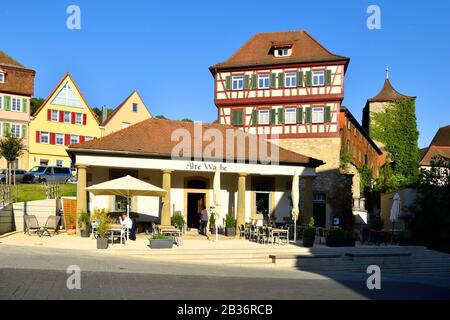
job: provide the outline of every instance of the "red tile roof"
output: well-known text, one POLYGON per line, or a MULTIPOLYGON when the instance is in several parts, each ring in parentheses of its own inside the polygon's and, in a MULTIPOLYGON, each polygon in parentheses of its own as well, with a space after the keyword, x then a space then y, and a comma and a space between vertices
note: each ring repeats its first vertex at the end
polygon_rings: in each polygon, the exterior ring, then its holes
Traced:
MULTIPOLYGON (((164 120, 152 118, 141 122, 101 138, 79 144, 69 146, 68 152, 71 156, 75 153, 82 151, 93 152, 107 152, 145 155, 153 157, 171 158, 172 151, 179 141, 172 141, 171 137, 173 132, 178 129, 185 129, 190 133, 191 139, 191 154, 193 154, 194 146, 201 142, 203 151, 211 142, 199 141, 194 140, 194 123, 188 122, 168 120, 164 120)), ((322 161, 293 152, 285 149, 279 148, 279 163, 298 165, 310 167, 316 167, 322 165, 322 161)), ((209 129, 216 129, 220 131, 223 137, 226 137, 226 130, 230 129, 241 132, 245 138, 245 160, 249 160, 249 141, 250 135, 238 129, 229 126, 218 124, 203 124, 202 128, 203 133, 209 129)), ((223 150, 226 151, 226 139, 224 138, 223 150)), ((234 138, 235 150, 237 149, 237 138, 234 138)), ((269 145, 267 149, 270 154, 270 142, 265 142, 269 145)), ((236 150, 233 154, 237 154, 236 150)))
POLYGON ((390 102, 398 100, 409 99, 414 99, 417 97, 403 95, 394 89, 389 79, 386 79, 382 89, 376 96, 368 100, 370 102, 390 102))
POLYGON ((259 33, 253 36, 248 42, 226 61, 210 67, 210 71, 214 74, 216 69, 223 69, 245 67, 250 67, 274 65, 295 64, 334 61, 341 61, 346 64, 351 60, 347 57, 333 54, 306 32, 301 29, 296 31, 263 33, 259 33), (292 46, 292 55, 288 57, 275 57, 272 50, 277 47, 284 47, 286 46, 292 46))
POLYGON ((420 165, 423 166, 431 166, 431 160, 435 157, 441 157, 445 158, 450 159, 450 125, 439 129, 431 143, 430 147, 426 151, 421 160, 420 165))
POLYGON ((0 50, 0 65, 10 66, 22 68, 26 68, 23 65, 8 55, 4 52, 0 50))

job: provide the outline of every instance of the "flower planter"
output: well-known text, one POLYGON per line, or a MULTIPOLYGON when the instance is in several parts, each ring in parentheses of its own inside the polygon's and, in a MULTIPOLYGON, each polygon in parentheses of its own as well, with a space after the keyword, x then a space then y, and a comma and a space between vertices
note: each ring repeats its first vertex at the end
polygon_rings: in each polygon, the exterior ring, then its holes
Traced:
POLYGON ((305 237, 304 235, 303 240, 303 247, 305 247, 309 248, 314 246, 315 238, 315 236, 311 237, 305 237))
POLYGON ((76 229, 67 229, 66 231, 67 235, 71 235, 69 236, 73 235, 76 235, 76 229))
POLYGON ((103 249, 103 250, 108 248, 108 240, 109 239, 105 238, 98 237, 97 240, 97 249, 103 249))
POLYGON ((399 238, 398 241, 399 246, 406 247, 404 246, 409 246, 409 242, 410 242, 408 238, 399 238))
POLYGON ((229 227, 225 228, 225 235, 228 237, 236 236, 236 228, 227 228, 229 227))
POLYGON ((149 242, 150 248, 155 249, 168 249, 173 247, 173 240, 172 238, 170 239, 153 239, 149 240, 149 242))
POLYGON ((327 238, 326 241, 326 245, 329 247, 355 247, 356 242, 355 239, 335 239, 327 238))
POLYGON ((210 230, 211 234, 215 235, 216 234, 216 230, 215 226, 211 226, 210 230))
POLYGON ((82 238, 89 238, 90 236, 90 231, 88 230, 80 230, 80 234, 82 238))

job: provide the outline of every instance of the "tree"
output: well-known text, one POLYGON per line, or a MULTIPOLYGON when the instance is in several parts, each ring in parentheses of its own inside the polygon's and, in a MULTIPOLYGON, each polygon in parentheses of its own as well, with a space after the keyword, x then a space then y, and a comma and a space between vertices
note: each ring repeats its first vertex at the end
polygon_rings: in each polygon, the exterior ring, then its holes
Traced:
MULTIPOLYGON (((11 186, 11 163, 15 161, 22 155, 25 148, 22 138, 18 138, 7 134, 7 136, 0 140, 0 156, 5 158, 7 162, 7 168, 6 181, 9 187, 11 186)), ((15 175, 15 170, 14 173, 15 175)))
POLYGON ((31 116, 32 115, 38 110, 45 100, 46 99, 41 98, 37 98, 35 97, 30 99, 31 112, 31 116))
POLYGON ((194 121, 188 118, 185 118, 180 121, 185 122, 192 122, 194 121))
POLYGON ((158 115, 154 117, 156 118, 155 119, 167 120, 171 120, 169 119, 163 115, 158 115))
POLYGON ((373 126, 371 130, 371 135, 372 139, 383 143, 388 154, 388 166, 381 181, 383 183, 382 188, 389 191, 412 185, 417 182, 419 175, 419 156, 418 141, 419 133, 417 127, 417 123, 414 99, 404 99, 393 102, 387 106, 384 112, 377 113, 373 115, 373 126))
MULTIPOLYGON (((92 109, 96 116, 99 121, 102 122, 103 118, 103 112, 101 108, 96 107, 92 109)), ((107 108, 107 116, 109 117, 114 110, 112 109, 107 108)))
POLYGON ((411 208, 414 213, 414 218, 411 224, 411 228, 413 240, 417 244, 424 245, 431 249, 439 250, 450 253, 450 159, 441 157, 439 158, 434 158, 431 163, 431 169, 427 170, 425 169, 421 170, 419 185, 417 192, 417 197, 413 207, 411 208))

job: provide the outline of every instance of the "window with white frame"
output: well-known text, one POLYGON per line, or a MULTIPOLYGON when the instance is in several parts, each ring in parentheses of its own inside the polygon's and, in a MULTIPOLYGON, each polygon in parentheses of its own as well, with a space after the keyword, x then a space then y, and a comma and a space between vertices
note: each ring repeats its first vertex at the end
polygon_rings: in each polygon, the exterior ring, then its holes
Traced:
POLYGON ((262 74, 258 76, 258 88, 261 89, 266 89, 270 88, 270 75, 268 74, 262 74))
POLYGON ((55 136, 55 141, 56 145, 58 145, 63 146, 64 144, 64 134, 57 133, 55 136))
POLYGON ((94 138, 90 136, 86 136, 85 139, 85 141, 92 141, 93 139, 94 138))
POLYGON ((133 103, 132 107, 132 111, 135 113, 139 112, 138 111, 138 104, 137 103, 133 103))
POLYGON ((47 132, 41 132, 40 135, 40 143, 45 144, 49 144, 49 133, 47 132))
POLYGON ((59 111, 57 110, 52 110, 51 113, 51 121, 56 122, 60 121, 59 120, 59 111))
POLYGON ((296 122, 297 110, 294 108, 287 108, 289 109, 285 109, 285 124, 296 124, 297 120, 296 122))
POLYGON ((278 57, 287 57, 291 55, 291 49, 289 48, 279 48, 281 49, 276 49, 275 52, 275 56, 278 57))
POLYGON ((313 71, 312 75, 313 81, 313 86, 323 86, 325 83, 325 72, 323 71, 313 71))
POLYGON ((75 135, 71 135, 70 138, 70 143, 73 144, 78 144, 79 142, 79 136, 75 135))
POLYGON ((258 117, 258 124, 265 125, 269 124, 270 123, 269 118, 269 114, 270 114, 269 110, 259 110, 258 117))
POLYGON ((296 87, 297 85, 297 74, 295 73, 286 73, 285 76, 285 87, 288 88, 296 87))
POLYGON ((64 114, 64 123, 71 123, 71 112, 67 111, 65 111, 64 114))
POLYGON ((242 76, 233 76, 232 79, 232 90, 243 90, 243 81, 244 77, 242 76))
POLYGON ((64 163, 64 161, 62 160, 56 160, 56 166, 59 167, 63 167, 64 163))
POLYGON ((21 137, 21 125, 19 124, 11 124, 11 136, 19 138, 21 137))
POLYGON ((4 83, 5 81, 5 74, 2 72, 0 72, 0 83, 4 83))
POLYGON ((324 108, 322 107, 315 107, 313 108, 312 109, 312 122, 315 123, 324 123, 324 108))
POLYGON ((83 115, 80 113, 76 113, 75 122, 75 123, 80 125, 83 124, 83 115))
POLYGON ((11 110, 17 112, 21 112, 21 99, 16 98, 12 98, 11 110))

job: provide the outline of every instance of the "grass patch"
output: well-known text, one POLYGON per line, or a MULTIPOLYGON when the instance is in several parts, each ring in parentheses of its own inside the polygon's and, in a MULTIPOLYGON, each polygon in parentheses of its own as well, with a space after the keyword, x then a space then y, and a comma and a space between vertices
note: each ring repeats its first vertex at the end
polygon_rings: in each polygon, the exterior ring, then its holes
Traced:
MULTIPOLYGON (((14 202, 23 202, 39 200, 46 200, 45 187, 43 184, 19 184, 15 186, 17 187, 13 187, 13 192, 14 202)), ((76 197, 76 184, 60 184, 60 190, 61 196, 65 196, 76 197)))

